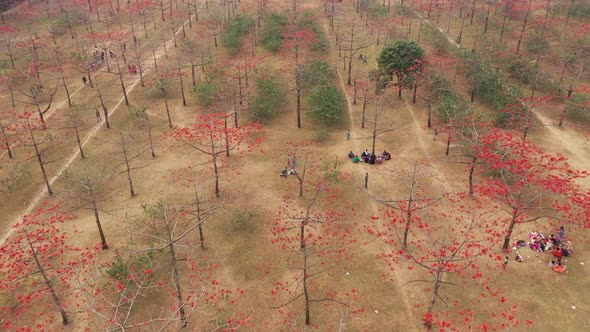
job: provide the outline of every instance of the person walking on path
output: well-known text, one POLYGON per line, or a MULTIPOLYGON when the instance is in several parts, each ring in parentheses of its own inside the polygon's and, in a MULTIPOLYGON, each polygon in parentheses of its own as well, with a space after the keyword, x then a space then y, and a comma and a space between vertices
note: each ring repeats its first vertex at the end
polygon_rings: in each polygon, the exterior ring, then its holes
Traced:
POLYGON ((97 124, 101 122, 102 121, 100 112, 99 111, 97 107, 95 110, 96 120, 97 124))
POLYGON ((82 76, 82 80, 84 85, 87 85, 87 78, 84 76, 82 76))
POLYGON ((346 139, 347 141, 350 140, 351 134, 351 132, 349 128, 346 133, 346 139))

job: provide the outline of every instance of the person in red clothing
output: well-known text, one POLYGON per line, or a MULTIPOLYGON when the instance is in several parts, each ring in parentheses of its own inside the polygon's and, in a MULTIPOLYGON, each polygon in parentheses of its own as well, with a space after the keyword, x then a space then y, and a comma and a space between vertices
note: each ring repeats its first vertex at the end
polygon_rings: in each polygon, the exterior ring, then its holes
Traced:
POLYGON ((563 256, 563 252, 561 248, 559 247, 554 247, 552 254, 559 260, 561 260, 562 256, 563 256))

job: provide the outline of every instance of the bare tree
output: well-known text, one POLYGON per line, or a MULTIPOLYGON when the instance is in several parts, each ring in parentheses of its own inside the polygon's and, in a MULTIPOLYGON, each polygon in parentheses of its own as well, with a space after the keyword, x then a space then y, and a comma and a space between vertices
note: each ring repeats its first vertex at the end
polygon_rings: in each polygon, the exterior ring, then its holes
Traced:
POLYGON ((90 159, 79 167, 67 171, 65 177, 69 184, 64 195, 64 199, 72 209, 87 209, 92 211, 99 234, 102 249, 108 249, 108 246, 101 222, 100 215, 102 205, 114 197, 119 193, 119 189, 113 182, 117 170, 107 166, 108 159, 103 157, 98 159, 93 165, 90 159))

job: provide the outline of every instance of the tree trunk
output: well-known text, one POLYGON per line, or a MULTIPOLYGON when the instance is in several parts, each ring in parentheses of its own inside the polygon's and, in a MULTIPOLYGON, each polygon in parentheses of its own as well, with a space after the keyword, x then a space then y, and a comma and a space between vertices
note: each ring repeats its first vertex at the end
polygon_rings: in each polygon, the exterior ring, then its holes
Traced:
POLYGON ((126 168, 126 170, 128 181, 130 191, 130 195, 133 197, 136 195, 134 189, 133 183, 131 175, 131 170, 128 157, 127 148, 124 142, 122 142, 123 147, 124 161, 126 168))
MULTIPOLYGON (((565 118, 567 109, 567 105, 565 106, 564 106, 563 110, 560 116, 559 125, 561 127, 563 127, 563 123, 565 118)), ((573 92, 573 89, 569 89, 568 92, 567 98, 570 98, 573 92)))
POLYGON ((428 102, 428 114, 427 123, 427 127, 430 128, 432 127, 432 102, 430 99, 428 102))
POLYGON ((0 120, 0 130, 3 136, 3 139, 5 147, 8 153, 9 158, 12 159, 13 157, 13 156, 10 144, 4 128, 2 123, 0 120))
POLYGON ((474 173, 477 161, 477 157, 473 156, 472 159, 470 166, 469 173, 469 179, 468 177, 469 183, 469 197, 473 197, 474 191, 474 173))
POLYGON ((118 73, 119 78, 121 87, 124 95, 125 103, 128 107, 130 105, 129 102, 127 94, 125 85, 124 84, 122 73, 118 60, 115 62, 117 63, 118 73))
POLYGON ((179 76, 180 86, 181 94, 182 98, 183 106, 187 106, 187 104, 184 90, 184 86, 182 76, 182 74, 179 69, 179 76))
POLYGON ((28 243, 36 265, 38 271, 44 279, 44 282, 52 297, 54 303, 57 307, 62 317, 62 322, 64 326, 69 324, 69 319, 66 312, 63 307, 50 279, 47 276, 44 269, 41 265, 38 258, 37 253, 30 242, 28 243))
POLYGON ((503 39, 507 17, 508 16, 504 16, 503 21, 501 28, 499 43, 502 43, 503 39))
MULTIPOLYGON (((435 273, 434 287, 432 289, 432 294, 427 311, 426 316, 431 318, 433 313, 436 302, 436 300, 439 296, 439 291, 442 284, 442 278, 444 265, 442 261, 435 273)), ((425 326, 428 331, 432 330, 432 321, 426 321, 425 326)))
POLYGON ((94 196, 94 193, 92 189, 90 189, 90 193, 92 201, 93 212, 95 217, 95 221, 97 225, 98 230, 101 241, 101 245, 102 249, 108 249, 108 245, 102 227, 99 216, 99 213, 96 200, 94 196))
POLYGON ((172 123, 170 112, 170 111, 166 95, 165 93, 163 96, 164 99, 166 112, 169 126, 169 128, 173 128, 172 123))
POLYGON ((214 171, 215 187, 215 197, 220 197, 219 180, 219 175, 217 161, 217 156, 215 152, 213 146, 212 148, 212 155, 214 171))
POLYGON ((177 259, 176 253, 174 249, 175 242, 172 237, 172 233, 170 229, 169 225, 166 221, 166 230, 168 234, 168 244, 170 251, 169 251, 172 262, 172 280, 175 288, 175 292, 181 324, 181 327, 187 327, 188 323, 186 315, 184 308, 184 302, 177 265, 178 264, 177 259))
POLYGON ((53 191, 47 175, 41 153, 39 150, 38 145, 34 136, 33 129, 29 127, 29 131, 34 149, 35 150, 35 154, 39 164, 41 172, 45 182, 48 193, 48 196, 53 196, 53 191))
POLYGON ((485 19, 484 25, 484 29, 483 34, 486 34, 487 32, 489 21, 490 12, 488 8, 487 13, 485 19))
POLYGON ((374 156, 375 153, 375 149, 377 136, 377 128, 378 114, 378 110, 375 110, 373 127, 372 138, 372 147, 371 152, 374 156))
POLYGON ((81 145, 81 141, 77 124, 73 126, 75 127, 74 128, 77 144, 79 148, 81 158, 84 159, 85 159, 85 157, 82 144, 81 145))
POLYGON ((525 16, 525 18, 522 27, 517 44, 517 46, 515 52, 517 53, 519 52, 521 43, 524 36, 524 33, 526 29, 527 24, 531 9, 530 4, 529 7, 525 16))
POLYGON ((505 236, 504 241, 502 248, 504 251, 508 251, 510 245, 510 241, 513 230, 516 223, 516 215, 513 215, 508 229, 505 236))
POLYGON ((361 128, 365 128, 366 115, 367 99, 367 94, 368 92, 367 87, 365 87, 364 92, 363 102, 362 109, 362 115, 361 124, 361 128))
POLYGON ((308 266, 307 257, 307 250, 308 249, 304 248, 304 258, 303 279, 303 286, 305 302, 305 322, 306 326, 311 326, 310 307, 310 300, 308 286, 308 279, 309 277, 307 271, 308 266))

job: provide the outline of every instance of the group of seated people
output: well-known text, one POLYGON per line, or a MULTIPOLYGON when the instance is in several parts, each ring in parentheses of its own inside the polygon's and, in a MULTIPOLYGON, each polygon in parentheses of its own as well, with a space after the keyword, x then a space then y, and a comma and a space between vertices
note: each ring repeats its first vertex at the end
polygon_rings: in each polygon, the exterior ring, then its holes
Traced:
POLYGON ((283 167, 285 168, 280 172, 280 176, 286 178, 287 178, 288 175, 296 175, 296 170, 294 168, 290 169, 287 168, 287 167, 283 167))
POLYGON ((365 163, 374 164, 380 164, 385 160, 390 160, 391 158, 391 154, 385 150, 384 151, 381 155, 376 155, 372 153, 367 149, 361 154, 361 156, 359 159, 358 155, 354 154, 351 150, 348 155, 349 159, 352 159, 353 163, 359 163, 362 159, 365 163))
POLYGON ((544 236, 541 232, 532 231, 529 235, 529 247, 533 250, 540 253, 541 252, 555 251, 558 250, 562 252, 562 256, 566 257, 570 256, 572 252, 571 243, 570 241, 565 241, 559 236, 552 234, 548 237, 544 236))
MULTIPOLYGON (((533 250, 539 253, 550 251, 557 260, 552 260, 547 264, 554 271, 558 273, 564 273, 567 267, 562 262, 562 257, 570 257, 573 253, 573 247, 571 241, 563 241, 563 226, 557 235, 552 234, 548 237, 544 236, 541 232, 534 231, 529 234, 529 240, 528 245, 533 250)), ((513 246, 513 251, 523 247, 527 244, 524 240, 516 241, 513 246)), ((516 252, 515 260, 522 263, 524 260, 520 254, 516 252)))

